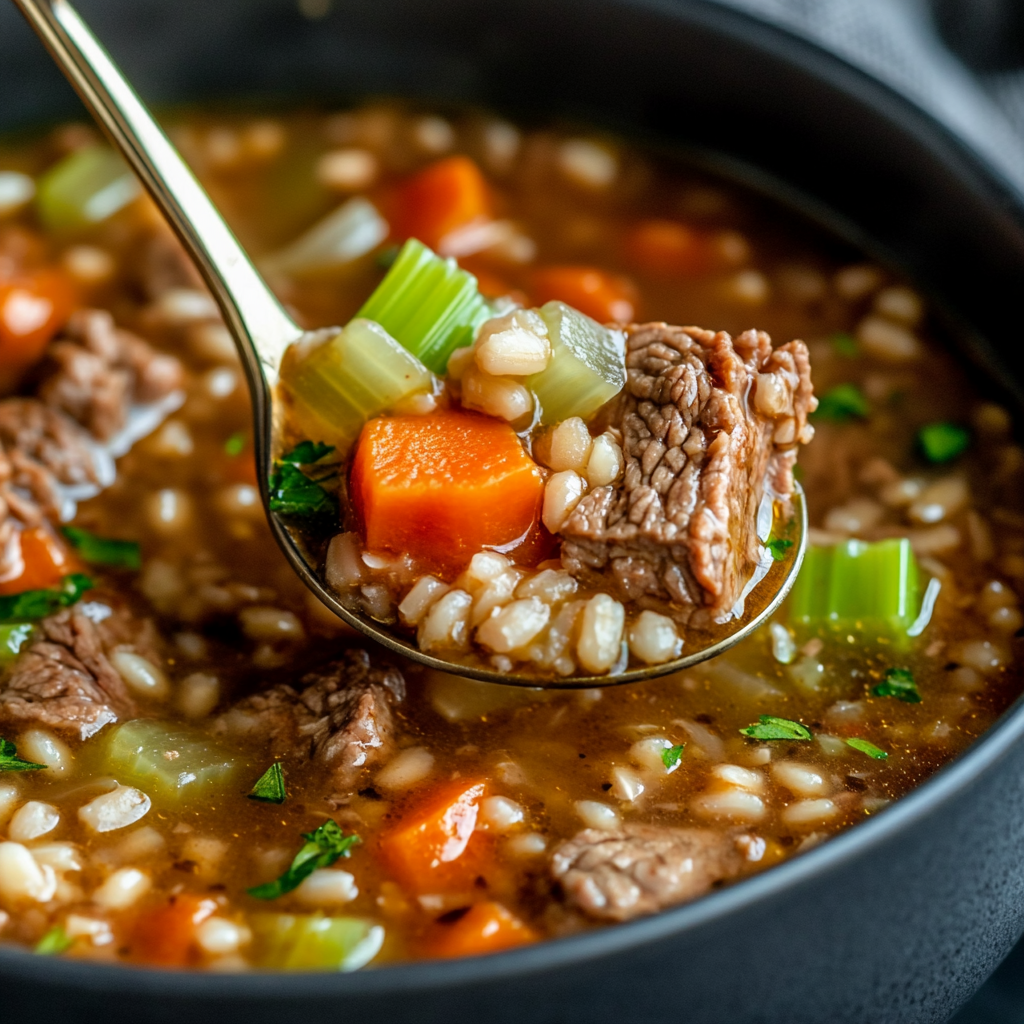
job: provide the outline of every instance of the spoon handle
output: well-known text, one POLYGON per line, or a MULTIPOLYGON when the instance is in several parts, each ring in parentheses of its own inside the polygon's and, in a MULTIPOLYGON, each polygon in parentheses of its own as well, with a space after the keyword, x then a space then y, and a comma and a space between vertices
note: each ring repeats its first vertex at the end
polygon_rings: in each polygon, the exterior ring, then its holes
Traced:
POLYGON ((101 44, 67 0, 14 0, 87 106, 114 141, 159 206, 200 269, 220 307, 242 357, 258 405, 268 406, 268 383, 274 383, 284 349, 302 333, 267 286, 198 181, 101 44))

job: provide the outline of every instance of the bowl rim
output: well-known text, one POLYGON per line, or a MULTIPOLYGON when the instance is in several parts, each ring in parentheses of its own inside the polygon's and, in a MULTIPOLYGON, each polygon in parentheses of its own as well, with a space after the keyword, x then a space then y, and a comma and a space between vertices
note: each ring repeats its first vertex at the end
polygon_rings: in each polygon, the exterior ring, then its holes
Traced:
MULTIPOLYGON (((169 997, 290 999, 423 991, 506 980, 524 975, 549 973, 587 961, 601 959, 696 929, 715 920, 729 917, 798 883, 821 877, 920 821, 968 787, 1024 737, 1024 694, 1020 695, 986 732, 919 786, 876 815, 803 854, 728 887, 653 915, 488 956, 391 964, 350 973, 314 972, 263 972, 218 974, 192 969, 160 969, 44 957, 13 945, 0 944, 0 978, 95 992, 169 997)), ((716 0, 615 0, 616 5, 695 24, 793 65, 886 118, 948 166, 1024 230, 1024 194, 1000 168, 923 107, 851 61, 787 27, 716 0)), ((814 199, 810 206, 820 209, 826 204, 814 199)))

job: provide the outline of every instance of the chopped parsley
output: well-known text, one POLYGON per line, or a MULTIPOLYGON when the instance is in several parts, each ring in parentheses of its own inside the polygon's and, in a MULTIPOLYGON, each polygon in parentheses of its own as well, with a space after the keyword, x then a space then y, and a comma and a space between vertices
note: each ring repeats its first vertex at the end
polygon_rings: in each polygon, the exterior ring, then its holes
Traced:
POLYGON ((94 586, 93 582, 86 574, 74 573, 64 577, 59 588, 32 590, 0 597, 0 622, 36 621, 45 617, 58 609, 70 606, 77 602, 86 591, 94 586))
POLYGON ((287 516, 313 517, 323 514, 335 514, 337 510, 336 500, 321 486, 337 478, 336 467, 332 465, 325 467, 319 476, 308 475, 301 467, 312 466, 334 451, 334 447, 320 442, 304 441, 277 461, 269 479, 269 506, 271 511, 287 516))
POLYGON ((141 549, 137 542, 100 537, 79 527, 65 526, 61 530, 86 563, 114 568, 138 570, 141 566, 141 549))
POLYGON ((884 760, 888 758, 888 753, 870 742, 864 739, 858 737, 846 738, 846 744, 852 748, 876 760, 884 760))
POLYGON ((847 358, 856 358, 860 353, 860 347, 855 337, 847 332, 836 332, 830 336, 829 340, 833 348, 838 354, 847 358))
POLYGON ((237 431, 230 436, 224 443, 223 449, 226 454, 231 457, 236 457, 242 454, 246 445, 246 434, 242 431, 237 431))
POLYGON ((0 737, 0 772, 9 771, 30 771, 46 769, 47 765, 27 761, 18 757, 15 744, 10 741, 0 737))
POLYGON ((792 548, 794 543, 792 540, 780 538, 771 538, 766 542, 765 546, 768 550, 775 561, 784 561, 788 551, 792 548))
POLYGON ((902 668, 891 668, 886 671, 882 681, 871 689, 872 694, 879 697, 892 697, 907 703, 920 703, 922 698, 912 674, 909 670, 902 668))
POLYGON ((73 944, 73 940, 67 934, 64 928, 56 924, 47 931, 35 946, 34 953, 41 955, 58 955, 68 950, 73 944))
POLYGON ((833 388, 820 397, 818 407, 811 417, 836 422, 844 422, 856 418, 866 418, 870 412, 870 406, 865 396, 855 384, 843 383, 833 388))
POLYGON ((741 734, 756 740, 808 741, 812 739, 812 735, 809 729, 801 723, 769 715, 760 715, 758 723, 739 730, 741 734))
POLYGON ((918 434, 918 445, 925 458, 931 463, 943 463, 953 460, 964 452, 970 444, 970 432, 965 428, 956 424, 947 422, 939 422, 923 426, 918 434))
POLYGON ((664 749, 661 754, 661 759, 666 769, 670 772, 677 768, 681 761, 683 753, 686 744, 678 744, 664 749))
POLYGON ((248 795, 250 799, 269 803, 282 804, 287 796, 282 765, 278 762, 274 762, 258 780, 248 795))
POLYGON ((272 900, 294 890, 306 878, 316 870, 332 866, 340 857, 349 857, 351 848, 361 841, 357 834, 345 835, 334 820, 328 819, 313 832, 302 835, 306 841, 286 871, 276 880, 247 890, 249 895, 261 900, 272 900))
POLYGON ((297 445, 293 450, 281 457, 280 462, 297 465, 309 465, 319 461, 334 451, 334 447, 323 442, 314 442, 307 440, 297 445))

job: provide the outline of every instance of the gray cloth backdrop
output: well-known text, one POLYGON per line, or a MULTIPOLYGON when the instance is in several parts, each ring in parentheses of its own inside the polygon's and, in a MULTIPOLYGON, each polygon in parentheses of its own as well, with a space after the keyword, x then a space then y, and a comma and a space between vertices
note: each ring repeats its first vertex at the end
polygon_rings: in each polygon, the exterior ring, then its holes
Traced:
POLYGON ((725 4, 748 11, 814 40, 898 89, 947 124, 991 160, 1019 188, 1024 190, 1024 71, 975 76, 945 48, 934 27, 926 0, 717 0, 725 4))

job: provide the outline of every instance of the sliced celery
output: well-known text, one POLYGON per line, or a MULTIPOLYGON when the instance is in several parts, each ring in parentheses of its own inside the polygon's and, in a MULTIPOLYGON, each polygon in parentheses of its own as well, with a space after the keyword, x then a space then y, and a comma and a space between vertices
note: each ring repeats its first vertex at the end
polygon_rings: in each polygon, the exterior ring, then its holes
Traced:
POLYGON ((620 332, 608 329, 564 303, 552 300, 538 311, 548 328, 552 349, 552 357, 547 368, 526 380, 526 386, 534 393, 540 406, 542 424, 554 424, 573 416, 587 418, 622 390, 626 381, 624 338, 620 332))
POLYGON ((472 343, 478 326, 493 315, 490 306, 478 292, 476 278, 459 268, 453 259, 442 259, 416 239, 409 239, 403 246, 390 270, 356 316, 377 322, 434 373, 442 374, 447 366, 449 357, 455 349, 472 343))
POLYGON ((825 625, 863 635, 874 633, 898 639, 904 637, 917 616, 919 599, 919 572, 908 538, 895 538, 872 543, 852 539, 832 547, 809 547, 790 599, 791 616, 794 623, 813 626, 825 625))
POLYGON ((258 913, 250 916, 249 922, 253 936, 252 952, 256 966, 266 969, 289 970, 355 971, 368 963, 379 953, 384 937, 384 927, 363 919, 351 917, 327 917, 320 913, 295 915, 285 914, 258 913))
POLYGON ((408 396, 433 389, 433 377, 420 361, 403 347, 379 323, 357 317, 339 333, 296 343, 288 349, 281 367, 281 384, 294 402, 294 419, 305 437, 330 443, 343 452, 352 445, 366 421, 392 407, 408 396))
POLYGON ((239 758, 202 733, 187 726, 147 719, 139 719, 119 725, 107 735, 106 756, 109 769, 120 782, 134 784, 155 799, 171 802, 207 801, 215 791, 222 790, 233 783, 241 765, 239 758))
POLYGON ((100 223, 124 208, 139 195, 141 187, 137 179, 120 156, 108 147, 96 145, 76 150, 49 170, 39 181, 36 201, 40 217, 46 227, 58 232, 79 231, 100 223))
POLYGON ((0 625, 0 669, 14 661, 24 644, 31 635, 33 628, 31 623, 23 622, 19 623, 9 623, 0 625))
POLYGON ((318 222, 285 248, 260 261, 261 268, 269 272, 279 272, 300 276, 326 273, 343 267, 374 250, 388 236, 388 226, 372 203, 362 197, 354 197, 318 222))

